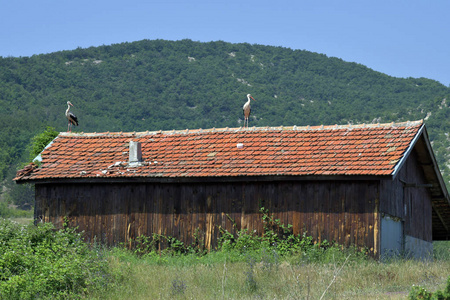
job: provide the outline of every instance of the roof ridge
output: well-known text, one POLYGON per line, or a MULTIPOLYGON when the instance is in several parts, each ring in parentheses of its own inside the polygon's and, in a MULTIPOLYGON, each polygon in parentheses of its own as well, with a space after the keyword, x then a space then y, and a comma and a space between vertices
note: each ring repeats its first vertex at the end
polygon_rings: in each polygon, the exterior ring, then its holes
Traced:
POLYGON ((174 130, 176 129, 168 130, 147 131, 137 132, 136 131, 130 132, 100 132, 86 133, 60 132, 58 136, 77 137, 98 137, 102 136, 109 137, 127 136, 128 137, 136 137, 161 134, 167 135, 182 134, 202 134, 207 133, 230 132, 261 131, 302 131, 331 130, 348 129, 369 128, 392 127, 400 127, 404 126, 409 127, 421 125, 423 124, 423 120, 416 120, 416 121, 381 123, 371 123, 338 125, 338 124, 333 125, 299 126, 295 125, 291 126, 277 126, 255 127, 245 128, 241 127, 233 128, 226 127, 224 128, 196 129, 174 130))

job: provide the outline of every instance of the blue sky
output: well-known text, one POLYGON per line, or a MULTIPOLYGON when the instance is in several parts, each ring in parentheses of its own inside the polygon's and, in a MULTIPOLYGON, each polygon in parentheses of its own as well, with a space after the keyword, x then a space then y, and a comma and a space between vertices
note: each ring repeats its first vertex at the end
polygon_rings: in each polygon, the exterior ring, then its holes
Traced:
POLYGON ((439 81, 450 87, 450 0, 372 1, 321 0, 273 1, 257 0, 198 1, 167 0, 163 1, 69 0, 15 0, 0 2, 0 56, 27 56, 64 50, 150 39, 180 40, 185 38, 200 42, 219 41, 279 46, 321 53, 347 61, 360 63, 372 69, 396 77, 425 77, 439 81))

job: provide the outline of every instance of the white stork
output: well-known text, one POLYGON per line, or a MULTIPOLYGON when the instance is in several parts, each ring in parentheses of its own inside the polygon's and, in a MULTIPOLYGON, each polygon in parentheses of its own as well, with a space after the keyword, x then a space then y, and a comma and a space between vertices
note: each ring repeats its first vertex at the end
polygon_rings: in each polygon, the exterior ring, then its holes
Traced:
POLYGON ((244 120, 244 127, 245 129, 245 124, 247 121, 247 129, 248 127, 248 119, 250 115, 251 111, 251 107, 250 105, 251 99, 252 99, 256 101, 251 95, 252 94, 247 94, 248 101, 244 104, 243 108, 244 120))
POLYGON ((71 131, 71 125, 79 126, 78 125, 78 120, 76 116, 71 112, 70 111, 70 106, 74 106, 73 105, 70 101, 67 101, 68 108, 67 109, 65 113, 66 116, 68 120, 68 132, 71 131))

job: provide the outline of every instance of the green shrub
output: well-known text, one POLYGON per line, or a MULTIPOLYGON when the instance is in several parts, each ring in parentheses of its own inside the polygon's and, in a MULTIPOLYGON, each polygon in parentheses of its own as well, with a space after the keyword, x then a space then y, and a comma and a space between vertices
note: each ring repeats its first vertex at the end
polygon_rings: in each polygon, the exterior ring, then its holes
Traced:
POLYGON ((134 239, 132 239, 128 245, 124 244, 120 245, 124 248, 128 248, 131 244, 135 254, 142 256, 155 255, 156 251, 159 255, 175 255, 195 253, 200 254, 205 252, 194 245, 186 245, 181 241, 176 238, 170 236, 166 236, 159 234, 154 233, 151 237, 143 235, 138 236, 134 239))
POLYGON ((413 286, 409 294, 408 298, 411 299, 415 300, 416 299, 420 299, 431 300, 432 294, 432 293, 428 291, 424 288, 419 286, 413 286))
POLYGON ((295 235, 292 231, 292 225, 283 225, 280 220, 269 214, 268 210, 261 206, 260 212, 262 213, 262 220, 264 224, 264 231, 261 237, 254 232, 250 232, 246 229, 238 231, 234 235, 226 230, 221 228, 221 236, 219 242, 219 251, 223 251, 230 252, 235 251, 242 254, 252 252, 256 252, 258 256, 267 252, 276 253, 277 256, 289 257, 291 259, 301 260, 296 263, 311 262, 320 262, 324 263, 344 261, 350 253, 353 260, 365 260, 367 257, 365 249, 359 251, 355 248, 344 249, 340 246, 325 240, 320 243, 315 243, 313 237, 307 235, 307 231, 300 235, 295 235))
MULTIPOLYGON (((273 215, 269 215, 268 211, 262 207, 260 211, 262 214, 262 219, 264 223, 264 231, 262 235, 257 235, 256 231, 250 231, 246 229, 241 230, 237 230, 234 234, 220 227, 219 228, 221 234, 219 238, 218 248, 215 254, 222 252, 225 253, 230 261, 242 261, 247 257, 255 257, 258 261, 267 257, 267 252, 277 257, 282 257, 289 258, 294 263, 315 262, 330 263, 343 262, 350 254, 353 261, 358 260, 365 260, 369 257, 364 249, 359 251, 355 248, 344 248, 339 245, 331 243, 325 240, 320 243, 315 243, 312 237, 308 236, 306 232, 300 235, 294 235, 292 231, 292 225, 284 225, 278 219, 274 219, 273 215)), ((187 245, 173 237, 156 234, 150 236, 139 236, 126 245, 122 245, 124 249, 132 246, 136 255, 157 258, 159 257, 158 261, 166 260, 167 256, 184 255, 190 255, 203 256, 207 253, 203 246, 205 244, 196 236, 192 245, 187 245)), ((234 224, 236 223, 230 217, 230 221, 234 224)))
POLYGON ((420 299, 431 300, 449 300, 450 298, 450 275, 447 280, 446 287, 443 292, 439 290, 433 293, 428 291, 423 287, 419 286, 413 286, 410 291, 408 298, 412 300, 420 299))
POLYGON ((44 149, 59 133, 53 127, 49 126, 47 126, 45 130, 32 138, 31 144, 29 147, 29 157, 30 161, 33 161, 44 149))
POLYGON ((47 298, 76 298, 84 294, 91 288, 106 288, 113 280, 112 276, 108 271, 108 265, 106 257, 101 249, 90 249, 82 239, 81 234, 72 229, 55 230, 51 223, 41 224, 37 226, 32 225, 22 226, 14 222, 2 219, 0 223, 0 274, 0 299, 24 299, 47 298))

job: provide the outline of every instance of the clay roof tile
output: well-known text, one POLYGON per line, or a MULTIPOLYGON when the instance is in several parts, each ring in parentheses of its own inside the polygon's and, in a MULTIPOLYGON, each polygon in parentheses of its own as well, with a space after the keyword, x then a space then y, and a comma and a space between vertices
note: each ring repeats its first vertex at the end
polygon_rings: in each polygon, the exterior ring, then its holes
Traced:
POLYGON ((53 178, 118 177, 134 177, 138 176, 159 177, 189 177, 261 175, 265 176, 290 175, 383 175, 392 174, 421 127, 422 121, 405 124, 354 125, 348 126, 287 127, 238 129, 209 129, 195 130, 121 133, 60 133, 51 146, 43 151, 41 168, 34 167, 28 172, 19 173, 15 180, 53 178), (127 167, 129 141, 141 141, 143 162, 139 166, 132 168, 127 167), (240 149, 237 144, 243 144, 240 149))

